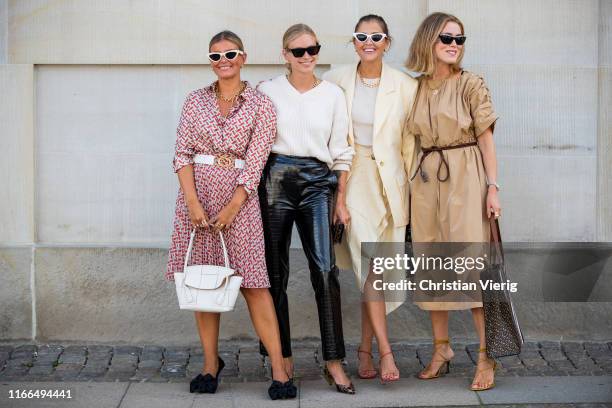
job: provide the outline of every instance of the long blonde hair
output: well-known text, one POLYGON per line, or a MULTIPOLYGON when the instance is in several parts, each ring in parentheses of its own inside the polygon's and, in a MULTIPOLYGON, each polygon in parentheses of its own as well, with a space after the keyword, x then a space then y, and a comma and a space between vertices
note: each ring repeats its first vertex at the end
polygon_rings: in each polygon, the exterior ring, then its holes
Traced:
MULTIPOLYGON (((307 25, 302 23, 298 23, 291 26, 286 30, 282 38, 282 46, 283 50, 288 51, 289 43, 299 36, 303 34, 308 34, 314 37, 316 43, 319 42, 315 32, 311 27, 307 25)), ((289 63, 284 64, 291 74, 291 67, 289 63)))
MULTIPOLYGON (((460 26, 462 34, 465 34, 463 23, 455 16, 450 14, 439 12, 435 12, 425 18, 418 28, 411 44, 408 58, 405 64, 408 70, 421 73, 425 75, 432 75, 435 70, 435 64, 434 47, 440 34, 448 22, 455 22, 460 26)), ((464 53, 464 48, 462 48, 456 63, 451 66, 451 71, 457 71, 461 70, 461 63, 464 53)))

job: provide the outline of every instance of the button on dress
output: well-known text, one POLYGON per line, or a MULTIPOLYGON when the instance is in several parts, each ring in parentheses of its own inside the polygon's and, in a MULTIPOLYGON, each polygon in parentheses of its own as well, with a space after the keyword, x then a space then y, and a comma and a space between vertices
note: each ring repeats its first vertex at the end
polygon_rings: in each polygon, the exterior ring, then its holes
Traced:
MULTIPOLYGON (((256 190, 276 134, 276 115, 274 106, 269 98, 247 85, 225 118, 220 113, 212 85, 190 93, 185 101, 178 127, 173 168, 175 172, 186 165, 193 164, 196 189, 198 198, 210 219, 217 214, 231 199, 236 188, 241 184, 249 195, 229 228, 223 231, 231 267, 243 277, 242 288, 266 288, 270 286, 266 265, 263 231, 260 208, 256 190), (245 161, 245 167, 240 169, 193 163, 193 157, 197 154, 217 155, 226 153, 245 161)), ((174 272, 182 272, 192 226, 183 194, 179 187, 165 280, 174 281, 174 272)), ((224 265, 219 234, 203 228, 198 228, 192 251, 191 264, 224 265)))
MULTIPOLYGON (((411 220, 413 243, 438 242, 488 242, 490 238, 489 222, 486 213, 486 175, 479 146, 474 146, 442 151, 448 165, 449 179, 443 182, 438 180, 437 174, 441 159, 437 152, 430 153, 422 163, 423 171, 427 174, 428 182, 424 181, 418 171, 411 182, 411 220)), ((420 87, 414 109, 407 123, 408 129, 419 141, 422 148, 453 146, 477 141, 477 137, 490 127, 493 128, 498 117, 493 108, 490 93, 482 78, 464 70, 459 77, 454 76, 445 80, 431 80, 425 77, 419 77, 420 87)), ((481 302, 440 302, 426 302, 418 306, 427 310, 448 310, 465 309, 482 306, 481 302)), ((446 175, 444 164, 441 171, 441 179, 446 175)), ((421 160, 422 152, 418 156, 417 163, 421 160)))

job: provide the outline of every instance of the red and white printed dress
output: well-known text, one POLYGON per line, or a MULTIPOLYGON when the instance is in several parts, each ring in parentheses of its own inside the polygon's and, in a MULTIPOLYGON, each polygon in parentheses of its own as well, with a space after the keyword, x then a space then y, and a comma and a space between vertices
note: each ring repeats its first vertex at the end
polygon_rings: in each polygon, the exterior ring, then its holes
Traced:
MULTIPOLYGON (((247 85, 225 119, 220 113, 212 85, 192 92, 188 96, 184 104, 178 128, 173 168, 175 172, 186 165, 193 164, 196 190, 200 201, 209 218, 213 217, 230 201, 237 186, 242 184, 249 195, 229 228, 223 231, 231 267, 243 277, 242 288, 266 288, 270 286, 266 265, 263 230, 257 190, 261 175, 276 135, 276 111, 270 99, 247 85), (194 164, 193 156, 197 154, 219 155, 227 153, 245 161, 244 169, 224 168, 214 165, 194 164)), ((192 226, 183 194, 179 187, 167 268, 165 279, 173 282, 175 272, 182 272, 192 226)), ((198 227, 189 263, 223 265, 223 256, 218 233, 198 227)))

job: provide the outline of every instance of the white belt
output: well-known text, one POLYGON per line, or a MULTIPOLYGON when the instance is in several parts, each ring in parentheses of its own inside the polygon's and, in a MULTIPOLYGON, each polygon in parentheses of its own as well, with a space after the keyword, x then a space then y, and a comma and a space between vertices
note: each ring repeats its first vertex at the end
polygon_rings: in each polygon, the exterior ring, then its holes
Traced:
POLYGON ((240 159, 235 159, 230 155, 225 154, 217 155, 212 155, 198 154, 194 156, 194 162, 199 164, 214 165, 225 168, 235 168, 240 169, 244 168, 245 161, 240 159))

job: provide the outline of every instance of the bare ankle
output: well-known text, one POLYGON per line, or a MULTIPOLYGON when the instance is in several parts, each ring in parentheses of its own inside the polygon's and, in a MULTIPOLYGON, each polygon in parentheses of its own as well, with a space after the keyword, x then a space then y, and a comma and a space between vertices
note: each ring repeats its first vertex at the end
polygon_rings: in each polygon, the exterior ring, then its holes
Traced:
POLYGON ((326 362, 326 366, 329 370, 337 373, 344 372, 344 371, 341 360, 327 360, 326 362))
POLYGON ((205 364, 204 365, 202 371, 204 373, 209 373, 213 375, 213 377, 216 373, 218 369, 218 362, 215 362, 209 365, 205 364))
POLYGON ((372 351, 372 343, 364 343, 362 342, 359 347, 358 350, 371 353, 372 351))
POLYGON ((455 354, 454 353, 450 345, 451 344, 440 344, 435 346, 435 351, 442 354, 445 356, 452 356, 455 354))
POLYGON ((334 368, 338 366, 339 362, 339 360, 327 360, 326 362, 326 366, 329 368, 334 368))

